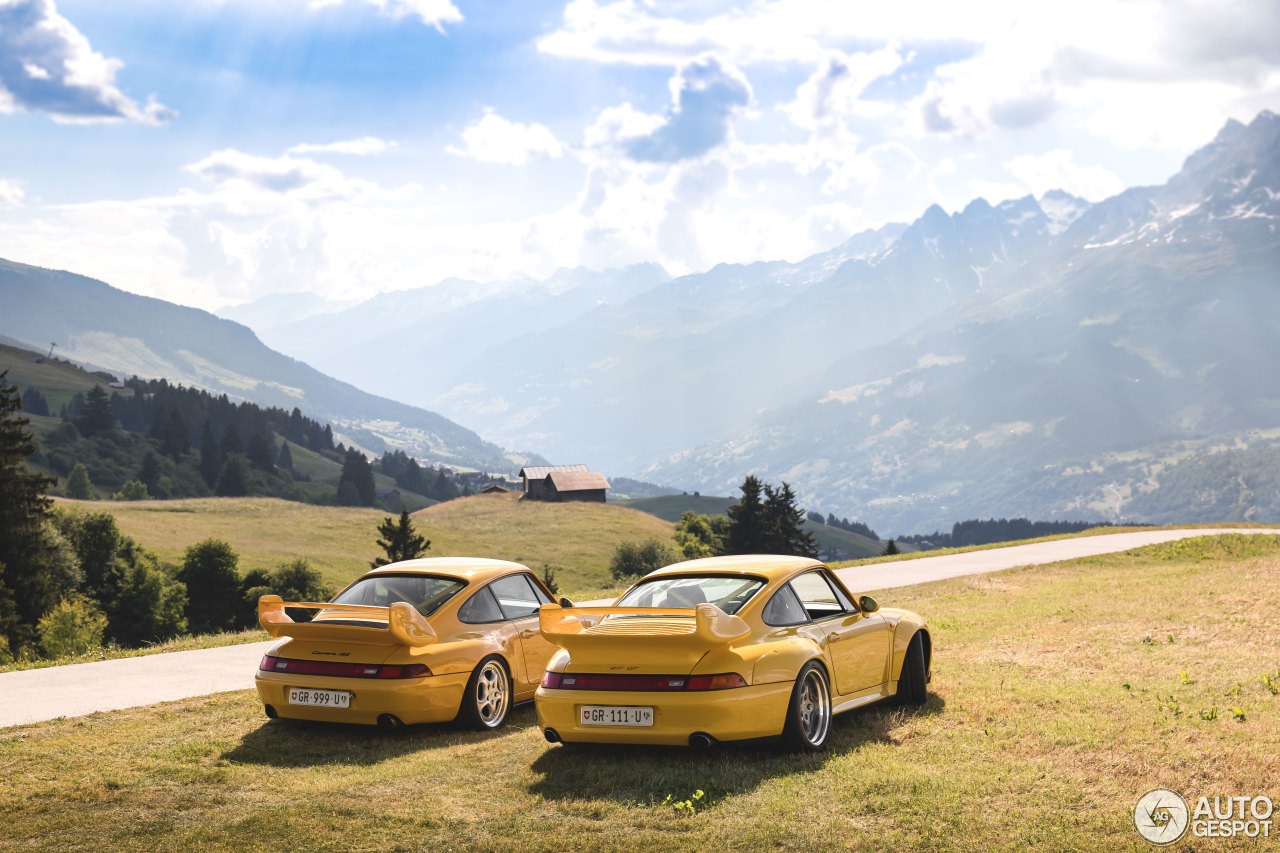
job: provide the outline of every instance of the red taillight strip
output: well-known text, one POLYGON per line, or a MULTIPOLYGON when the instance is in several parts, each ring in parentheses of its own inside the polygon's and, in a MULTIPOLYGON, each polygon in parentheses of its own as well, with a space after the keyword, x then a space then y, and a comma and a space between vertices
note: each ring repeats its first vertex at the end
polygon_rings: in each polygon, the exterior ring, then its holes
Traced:
POLYGON ((738 673, 693 676, 671 675, 626 675, 563 673, 549 671, 545 672, 540 686, 551 689, 649 692, 701 691, 728 689, 748 686, 745 679, 738 673))
POLYGON ((424 664, 392 665, 364 664, 341 662, 286 659, 267 655, 261 661, 259 669, 263 671, 302 675, 321 675, 343 677, 389 679, 422 677, 431 675, 429 668, 424 664))

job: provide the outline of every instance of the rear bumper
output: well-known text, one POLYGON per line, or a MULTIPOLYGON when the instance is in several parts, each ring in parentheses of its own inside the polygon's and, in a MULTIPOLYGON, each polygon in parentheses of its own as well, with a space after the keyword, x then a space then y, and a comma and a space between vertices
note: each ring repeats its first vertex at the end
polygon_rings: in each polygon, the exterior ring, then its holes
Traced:
POLYGON ((457 715, 470 673, 461 673, 412 679, 370 679, 296 675, 258 671, 254 682, 263 704, 272 706, 280 718, 374 725, 382 714, 392 714, 407 724, 451 721, 457 715), (288 704, 289 687, 301 687, 349 691, 352 696, 349 708, 318 707, 288 704))
POLYGON ((539 688, 535 695, 539 727, 544 731, 551 727, 564 742, 622 743, 666 745, 687 745, 691 734, 702 732, 722 741, 774 737, 781 734, 793 686, 793 682, 780 682, 732 689, 689 693, 566 690, 539 688), (581 725, 582 709, 586 705, 645 706, 654 708, 654 725, 650 727, 581 725))

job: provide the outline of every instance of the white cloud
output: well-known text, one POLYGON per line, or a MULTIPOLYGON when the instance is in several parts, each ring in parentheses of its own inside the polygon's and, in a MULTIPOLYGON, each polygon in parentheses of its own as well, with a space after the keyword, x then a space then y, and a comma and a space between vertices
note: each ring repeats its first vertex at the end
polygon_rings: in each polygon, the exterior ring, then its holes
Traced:
POLYGON ((188 165, 185 169, 219 187, 228 187, 285 195, 308 201, 328 201, 355 196, 375 188, 370 183, 345 177, 337 168, 309 159, 287 155, 279 157, 266 157, 248 154, 234 149, 225 149, 213 153, 199 161, 188 165))
POLYGON ((903 58, 897 45, 892 43, 881 50, 849 54, 838 51, 828 52, 810 77, 798 88, 795 101, 786 107, 795 125, 812 130, 836 123, 841 117, 871 111, 880 112, 885 105, 863 101, 861 97, 867 86, 876 80, 891 74, 902 66, 903 58))
POLYGON ((177 114, 151 97, 143 107, 116 88, 115 75, 124 63, 94 51, 83 34, 58 13, 53 0, 0 0, 0 114, 20 110, 46 113, 62 123, 88 123, 130 121, 151 124, 166 123, 177 114))
POLYGON ((0 205, 18 206, 22 204, 26 194, 17 182, 12 180, 0 179, 0 205))
MULTIPOLYGON (((425 24, 434 27, 443 32, 443 24, 463 22, 463 16, 457 7, 449 0, 355 0, 378 8, 380 12, 394 18, 400 18, 408 16, 416 16, 425 24)), ((321 8, 330 6, 341 5, 350 0, 309 0, 308 4, 312 8, 321 8)))
POLYGON ((567 147, 557 139, 549 129, 540 123, 524 124, 506 119, 487 109, 485 115, 462 132, 463 147, 448 146, 447 152, 483 162, 513 165, 524 165, 535 160, 550 159, 562 156, 567 152, 567 147))
POLYGON ((331 153, 349 155, 370 155, 382 153, 397 146, 394 141, 388 141, 369 136, 365 136, 355 139, 345 140, 322 144, 303 143, 292 147, 287 150, 286 154, 331 153))
POLYGON ((1098 201, 1118 193, 1124 189, 1124 183, 1113 172, 1099 165, 1083 166, 1076 163, 1072 151, 1065 149, 1057 149, 1041 155, 1020 155, 1009 161, 1006 169, 1037 197, 1052 189, 1060 189, 1077 196, 1094 201, 1098 201))
POLYGON ((663 123, 646 135, 633 138, 627 143, 627 152, 633 159, 652 162, 672 162, 701 156, 727 141, 732 136, 732 118, 751 102, 752 88, 739 70, 709 54, 684 65, 669 82, 672 104, 663 123))

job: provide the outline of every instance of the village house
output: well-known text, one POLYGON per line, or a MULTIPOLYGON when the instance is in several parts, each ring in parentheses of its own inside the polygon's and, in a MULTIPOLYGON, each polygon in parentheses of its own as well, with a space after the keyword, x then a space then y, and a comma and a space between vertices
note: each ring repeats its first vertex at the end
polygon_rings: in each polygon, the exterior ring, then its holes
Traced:
POLYGON ((606 502, 606 490, 611 487, 602 473, 590 471, 584 464, 553 466, 530 466, 521 469, 520 475, 524 483, 525 499, 561 502, 565 501, 606 502))

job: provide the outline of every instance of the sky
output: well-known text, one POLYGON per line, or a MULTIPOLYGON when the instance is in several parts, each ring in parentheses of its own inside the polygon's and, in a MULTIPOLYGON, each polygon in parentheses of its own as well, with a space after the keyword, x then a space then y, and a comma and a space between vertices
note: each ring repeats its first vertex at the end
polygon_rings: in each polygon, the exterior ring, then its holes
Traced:
POLYGON ((1231 117, 1247 122, 1262 110, 1280 111, 1280 8, 1276 0, 1148 0, 863 2, 859 0, 477 2, 444 0, 0 0, 0 258, 87 274, 126 290, 212 310, 277 293, 307 292, 346 302, 456 276, 495 282, 580 266, 598 269, 655 261, 675 275, 759 260, 799 260, 869 228, 916 219, 932 203, 954 212, 978 196, 992 203, 1060 188, 1097 202, 1129 186, 1162 183, 1231 117))

